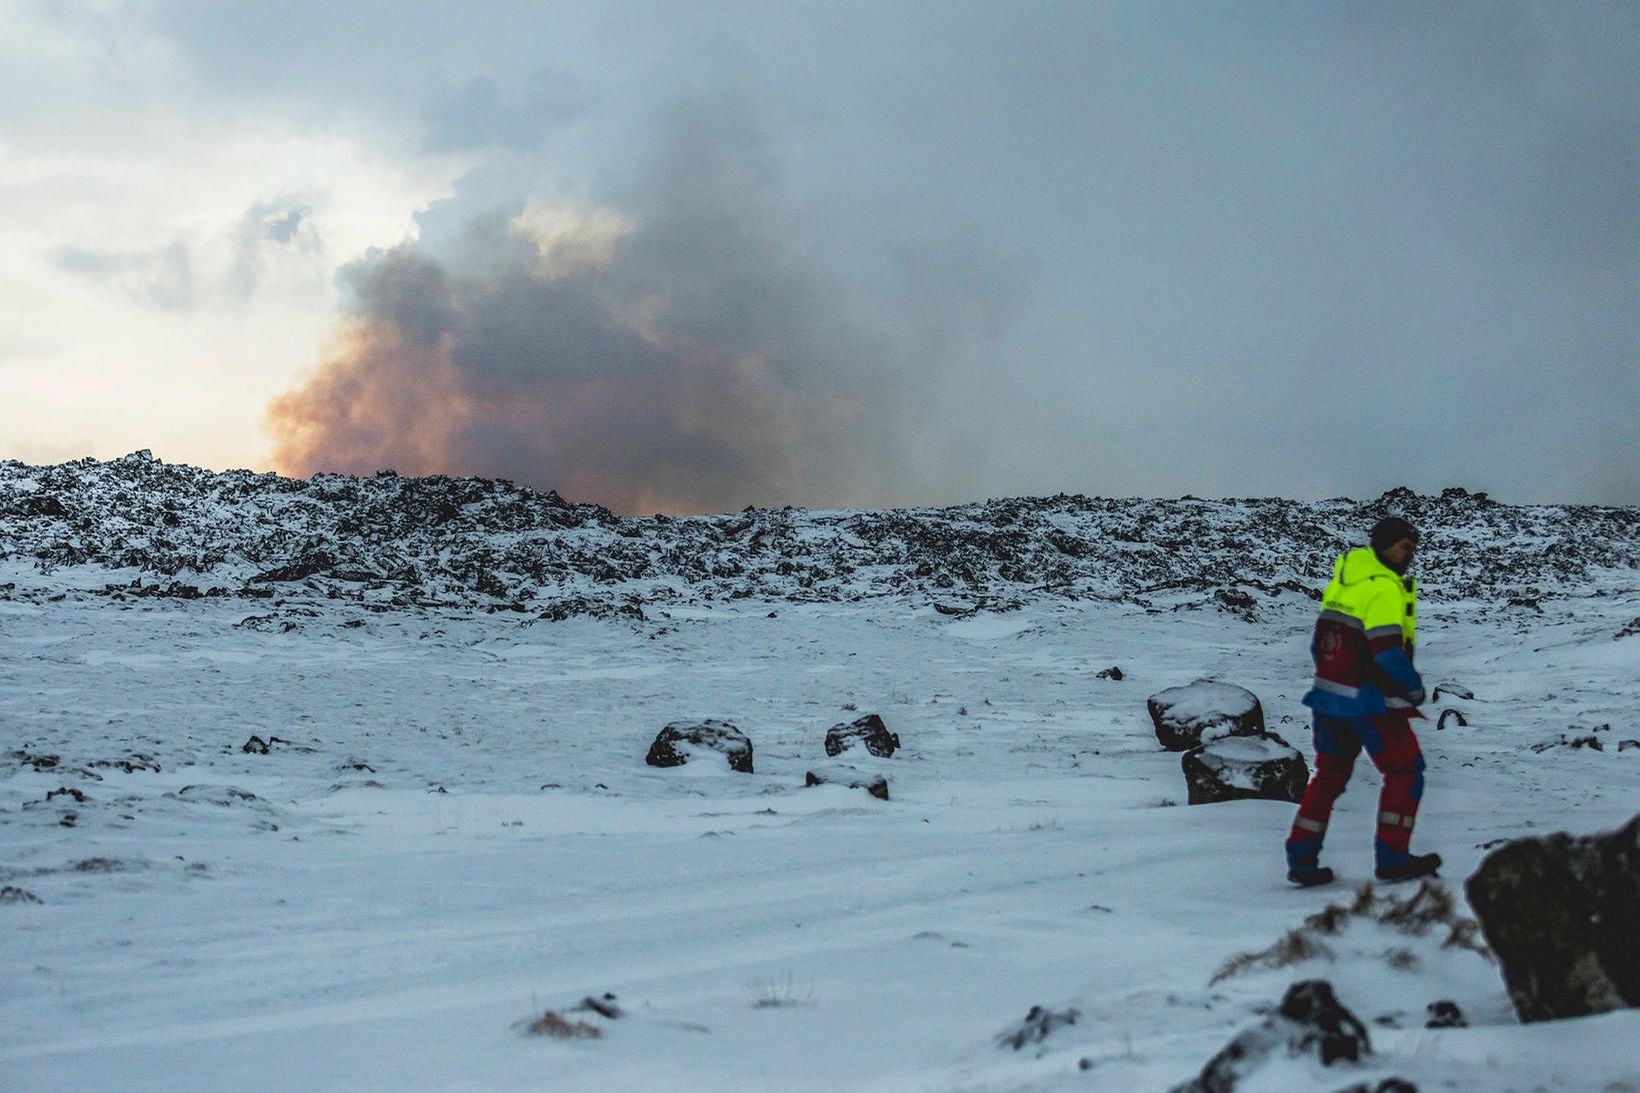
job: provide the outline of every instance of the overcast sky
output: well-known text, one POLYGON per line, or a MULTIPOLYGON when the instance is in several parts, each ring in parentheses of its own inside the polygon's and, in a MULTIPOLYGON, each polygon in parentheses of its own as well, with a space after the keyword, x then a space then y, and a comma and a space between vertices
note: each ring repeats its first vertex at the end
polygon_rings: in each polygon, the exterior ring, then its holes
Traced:
POLYGON ((1640 4, 608 3, 7 3, 0 21, 0 456, 42 463, 150 448, 163 459, 220 468, 494 474, 631 512, 941 503, 1012 494, 1370 497, 1399 484, 1427 492, 1458 484, 1511 501, 1640 504, 1640 4))

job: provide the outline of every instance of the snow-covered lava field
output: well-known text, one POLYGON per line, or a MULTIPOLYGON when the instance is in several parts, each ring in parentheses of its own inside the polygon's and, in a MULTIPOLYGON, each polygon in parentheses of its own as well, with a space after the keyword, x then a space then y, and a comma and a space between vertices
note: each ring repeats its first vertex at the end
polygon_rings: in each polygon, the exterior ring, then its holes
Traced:
POLYGON ((1330 888, 1287 886, 1281 847, 1294 807, 1271 800, 1188 806, 1178 755, 1158 746, 1145 697, 1205 676, 1255 691, 1271 729, 1308 754, 1308 633, 1332 559, 1389 510, 1422 526, 1419 668, 1445 691, 1420 727, 1429 781, 1412 848, 1438 851, 1460 915, 1463 882, 1490 849, 1516 836, 1611 831, 1640 811, 1640 704, 1640 513, 1630 509, 1508 506, 1462 491, 1355 502, 1037 499, 882 513, 759 510, 721 517, 627 519, 508 485, 471 480, 217 475, 137 457, 45 467, 0 462, 0 1089, 1169 1090, 1305 979, 1325 979, 1370 1030, 1374 1052, 1358 1064, 1273 1061, 1237 1089, 1332 1091, 1399 1078, 1421 1089, 1640 1091, 1640 1010, 1522 1026, 1487 955, 1425 931, 1358 916, 1308 958, 1248 960, 1369 880, 1378 775, 1363 761, 1335 816, 1325 860, 1342 874, 1330 888), (903 745, 892 757, 848 760, 889 780, 888 801, 839 784, 805 787, 830 725, 878 712, 903 745), (704 757, 670 770, 645 765, 645 750, 669 721, 730 720, 754 742, 753 774, 704 757), (1455 1002, 1466 1026, 1426 1028, 1435 1001, 1455 1002), (532 1034, 550 1010, 567 1036, 532 1034))

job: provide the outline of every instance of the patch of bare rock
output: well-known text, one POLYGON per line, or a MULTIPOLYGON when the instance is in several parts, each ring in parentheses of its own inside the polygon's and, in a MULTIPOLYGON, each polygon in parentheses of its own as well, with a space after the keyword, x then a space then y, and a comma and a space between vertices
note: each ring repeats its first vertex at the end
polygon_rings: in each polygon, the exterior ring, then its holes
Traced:
MULTIPOLYGON (((826 733, 822 749, 832 761, 841 756, 850 761, 820 762, 806 769, 804 786, 833 784, 860 789, 881 800, 889 800, 889 783, 886 775, 854 765, 857 759, 887 759, 901 747, 898 735, 890 732, 879 714, 863 715, 853 722, 834 725, 826 733)), ((753 774, 753 744, 749 735, 727 720, 708 718, 669 722, 653 740, 645 759, 647 765, 664 768, 679 767, 707 756, 722 757, 731 771, 753 774)))
POLYGON ((654 740, 646 757, 646 763, 651 766, 666 768, 684 765, 703 752, 718 754, 725 758, 729 769, 743 773, 753 773, 753 746, 749 737, 730 722, 710 718, 697 721, 676 721, 665 726, 654 740))
POLYGON ((1488 944, 1499 959, 1508 993, 1522 1021, 1531 1022, 1587 1015, 1640 1006, 1640 848, 1640 817, 1639 813, 1625 827, 1610 833, 1579 837, 1565 833, 1513 841, 1489 854, 1464 886, 1488 944))
POLYGON ((1269 731, 1255 734, 1222 737, 1186 752, 1180 762, 1187 784, 1189 805, 1206 804, 1243 799, 1264 799, 1296 803, 1301 801, 1309 779, 1309 771, 1303 755, 1278 735, 1269 731))
MULTIPOLYGON (((1323 980, 1304 980, 1290 985, 1276 1010, 1262 1021, 1238 1034, 1205 1065, 1197 1077, 1174 1087, 1171 1093, 1232 1093, 1257 1072, 1279 1058, 1313 1058, 1327 1068, 1339 1063, 1356 1063, 1373 1054, 1366 1026, 1337 999, 1330 984, 1323 980)), ((1356 1083, 1337 1093, 1416 1093, 1417 1086, 1396 1077, 1373 1084, 1356 1083)))

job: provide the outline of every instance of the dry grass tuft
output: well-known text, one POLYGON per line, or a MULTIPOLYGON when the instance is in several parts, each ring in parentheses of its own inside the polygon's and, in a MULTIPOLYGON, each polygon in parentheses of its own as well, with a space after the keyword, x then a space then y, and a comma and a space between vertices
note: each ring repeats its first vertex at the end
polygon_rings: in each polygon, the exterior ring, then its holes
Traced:
POLYGON ((810 986, 799 986, 792 975, 788 974, 780 980, 757 980, 752 983, 748 993, 751 1004, 758 1009, 796 1007, 814 1005, 817 995, 816 987, 810 986))
MULTIPOLYGON (((1479 939, 1479 926, 1474 920, 1459 916, 1451 891, 1437 881, 1425 880, 1415 892, 1403 899, 1378 892, 1371 883, 1361 885, 1347 904, 1331 903, 1305 919, 1302 927, 1292 930, 1263 952, 1243 953, 1231 957, 1210 979, 1209 986, 1254 967, 1276 969, 1318 957, 1334 960, 1333 953, 1319 938, 1338 935, 1354 918, 1368 919, 1410 936, 1425 936, 1433 925, 1447 925, 1449 932, 1442 946, 1467 949, 1491 960, 1492 956, 1479 939)), ((1409 971, 1418 965, 1418 957, 1409 949, 1404 947, 1388 949, 1382 956, 1391 968, 1409 971)))
POLYGON ((1385 905, 1376 912, 1377 921, 1420 936, 1432 925, 1437 923, 1450 924, 1455 918, 1454 903, 1449 891, 1442 885, 1425 879, 1413 894, 1401 902, 1386 896, 1385 905))
POLYGON ((1240 973, 1260 962, 1262 954, 1250 953, 1241 953, 1233 956, 1217 971, 1209 981, 1210 986, 1215 985, 1224 980, 1240 973))
POLYGON ((1383 957, 1387 965, 1393 969, 1401 971, 1410 971, 1416 969, 1419 963, 1418 957, 1410 950, 1403 947, 1389 949, 1384 952, 1383 957))
POLYGON ((1352 912, 1348 908, 1335 904, 1329 904, 1321 911, 1306 918, 1304 924, 1306 928, 1325 935, 1336 935, 1352 916, 1352 912))
POLYGON ((1329 948, 1314 937, 1310 931, 1301 928, 1288 931, 1273 945, 1262 952, 1240 954, 1231 958, 1209 981, 1209 985, 1214 985, 1223 980, 1255 966, 1278 969, 1320 957, 1332 961, 1336 956, 1329 948))
POLYGON ((1333 954, 1325 945, 1316 940, 1306 930, 1296 929, 1288 932, 1269 950, 1271 966, 1280 968, 1318 957, 1333 959, 1333 954))
POLYGON ((1489 961, 1493 960, 1493 955, 1480 938, 1480 926, 1474 919, 1456 919, 1450 925, 1449 935, 1443 943, 1443 947, 1461 948, 1474 952, 1484 957, 1489 961))
POLYGON ((525 1033, 534 1036, 547 1036, 566 1039, 581 1038, 593 1039, 601 1037, 602 1033, 597 1027, 580 1021, 570 1022, 554 1010, 546 1010, 541 1016, 530 1021, 525 1027, 525 1033))

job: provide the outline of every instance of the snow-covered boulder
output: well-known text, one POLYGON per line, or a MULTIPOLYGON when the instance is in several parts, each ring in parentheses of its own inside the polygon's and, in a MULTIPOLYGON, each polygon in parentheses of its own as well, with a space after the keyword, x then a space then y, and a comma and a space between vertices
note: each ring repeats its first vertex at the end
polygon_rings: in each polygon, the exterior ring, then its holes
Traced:
POLYGON ((889 732, 882 718, 876 714, 868 714, 850 723, 840 723, 827 730, 824 747, 827 755, 832 757, 861 746, 872 755, 881 758, 891 757, 900 744, 898 736, 889 732))
POLYGON ((699 752, 708 751, 724 755, 731 770, 746 773, 753 773, 753 746, 748 736, 730 722, 714 719, 705 719, 698 721, 678 721, 666 725, 653 742, 646 757, 646 764, 658 767, 673 767, 685 764, 699 752))
POLYGON ((808 770, 806 774, 805 785, 837 784, 865 790, 873 796, 883 800, 889 800, 889 787, 887 779, 883 775, 862 771, 857 768, 843 764, 828 764, 808 770))
POLYGON ((1246 1078, 1277 1057, 1316 1057, 1326 1067, 1339 1060, 1354 1062, 1372 1052, 1366 1026, 1338 1001, 1329 983, 1323 980, 1305 980, 1290 985, 1276 1012, 1232 1039, 1193 1080, 1174 1087, 1171 1093, 1230 1093, 1246 1078))
POLYGON ((1192 805, 1243 799, 1261 799, 1300 802, 1310 775, 1302 754, 1275 733, 1261 732, 1251 736, 1224 736, 1186 752, 1180 762, 1188 787, 1188 803, 1192 805))
POLYGON ((1265 729, 1262 707, 1256 695, 1240 686, 1202 679, 1183 686, 1165 689, 1149 697, 1147 705, 1159 741, 1166 750, 1185 751, 1223 736, 1255 734, 1265 729))
POLYGON ((1640 825, 1640 814, 1617 832, 1578 838, 1565 833, 1513 841, 1487 856, 1464 886, 1489 946, 1498 957, 1512 1002, 1523 1022, 1582 1016, 1640 1005, 1640 825))

